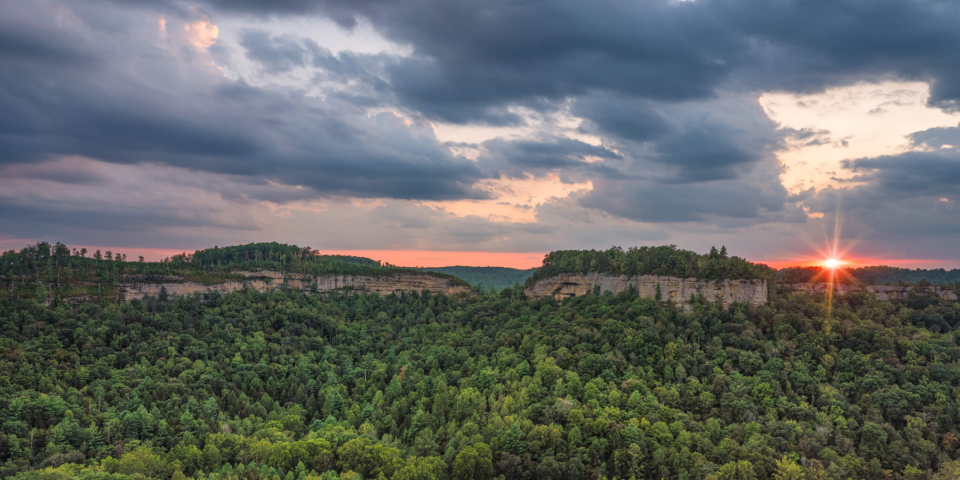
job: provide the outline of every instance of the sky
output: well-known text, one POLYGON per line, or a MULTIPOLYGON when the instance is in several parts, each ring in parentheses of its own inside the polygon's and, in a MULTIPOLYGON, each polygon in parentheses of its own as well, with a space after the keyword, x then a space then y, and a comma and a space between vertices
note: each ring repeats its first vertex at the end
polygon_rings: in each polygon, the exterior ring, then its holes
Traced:
POLYGON ((670 244, 701 252, 724 244, 732 254, 780 266, 819 259, 834 246, 851 263, 960 268, 960 13, 956 0, 551 0, 281 0, 31 0, 0 0, 0 250, 43 240, 159 258, 178 252, 258 241, 288 242, 330 253, 360 254, 408 266, 491 265, 531 268, 550 250, 670 244))

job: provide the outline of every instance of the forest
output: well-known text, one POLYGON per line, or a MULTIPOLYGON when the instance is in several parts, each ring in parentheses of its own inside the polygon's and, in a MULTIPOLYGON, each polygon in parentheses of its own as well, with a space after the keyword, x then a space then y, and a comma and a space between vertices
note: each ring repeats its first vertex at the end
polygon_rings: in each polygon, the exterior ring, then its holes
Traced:
POLYGON ((335 479, 533 479, 598 478, 737 479, 956 478, 960 396, 959 304, 914 294, 904 300, 877 302, 867 293, 852 293, 827 303, 821 298, 777 289, 766 307, 718 309, 714 304, 696 304, 691 313, 629 293, 533 302, 519 289, 507 288, 495 294, 439 296, 429 294, 320 296, 280 290, 125 302, 46 306, 31 298, 5 297, 0 304, 0 476, 21 479, 335 479))
MULTIPOLYGON (((750 262, 742 258, 728 255, 726 247, 712 247, 708 254, 700 254, 670 246, 632 247, 627 250, 615 246, 607 250, 565 250, 552 252, 545 257, 542 267, 538 268, 525 282, 528 286, 541 279, 555 276, 562 273, 576 273, 599 272, 613 274, 670 276, 711 280, 720 279, 746 279, 761 278, 780 283, 802 283, 827 280, 827 274, 822 267, 790 267, 777 270, 763 264, 750 262)), ((832 277, 834 281, 847 284, 881 285, 886 284, 914 284, 924 281, 934 285, 946 285, 960 282, 960 269, 912 269, 884 266, 860 266, 843 268, 843 273, 832 277)))
MULTIPOLYGON (((352 293, 321 295, 284 289, 117 301, 108 294, 75 304, 20 292, 138 270, 151 274, 230 275, 229 266, 305 269, 391 268, 365 259, 322 259, 269 244, 224 248, 154 264, 68 254, 43 257, 34 248, 2 255, 6 289, 0 297, 0 477, 21 480, 129 480, 160 479, 259 480, 674 479, 695 480, 958 479, 960 469, 960 304, 920 292, 882 303, 865 291, 825 299, 772 283, 768 305, 723 307, 696 299, 689 310, 637 296, 634 292, 537 300, 527 298, 519 285, 494 292, 486 288, 451 296, 420 292, 386 295, 352 293)), ((700 260, 666 250, 632 249, 623 255, 615 268, 654 271, 687 257, 686 269, 700 260)), ((706 269, 724 277, 730 267, 761 274, 764 267, 727 258, 722 250, 706 255, 706 269)), ((544 265, 567 265, 568 254, 550 255, 544 265)))
POLYGON ((460 266, 452 266, 450 267, 436 267, 424 268, 424 270, 449 274, 461 279, 474 286, 488 290, 492 289, 499 291, 504 288, 513 286, 517 284, 523 285, 528 277, 532 275, 536 269, 519 269, 504 267, 482 267, 460 266))
MULTIPOLYGON (((207 284, 214 284, 242 278, 242 272, 263 269, 312 275, 337 274, 381 276, 418 270, 399 267, 363 257, 335 255, 326 255, 310 248, 277 243, 257 243, 228 247, 218 247, 175 255, 156 262, 145 261, 142 256, 137 259, 128 259, 125 254, 97 250, 89 253, 86 248, 70 248, 62 243, 39 242, 19 250, 9 250, 0 254, 0 298, 11 296, 22 298, 30 297, 47 302, 71 298, 118 300, 120 283, 125 279, 133 278, 144 281, 192 281, 207 284)), ((468 285, 462 279, 445 273, 419 271, 426 274, 444 278, 454 285, 468 285)))
MULTIPOLYGON (((862 266, 842 269, 844 273, 836 276, 835 281, 846 284, 864 284, 871 285, 894 284, 916 284, 923 281, 933 285, 946 285, 960 283, 960 269, 912 269, 884 266, 862 266)), ((822 279, 824 273, 822 267, 791 267, 778 270, 776 279, 782 283, 803 283, 822 279)))
POLYGON ((705 255, 671 246, 653 246, 631 247, 625 250, 620 247, 613 247, 607 250, 566 250, 550 252, 545 258, 542 265, 525 281, 528 286, 544 278, 549 278, 562 273, 576 273, 599 272, 614 274, 673 276, 683 278, 694 278, 711 280, 724 279, 740 279, 773 278, 776 271, 766 265, 751 263, 739 257, 728 255, 726 246, 718 250, 714 247, 705 255))

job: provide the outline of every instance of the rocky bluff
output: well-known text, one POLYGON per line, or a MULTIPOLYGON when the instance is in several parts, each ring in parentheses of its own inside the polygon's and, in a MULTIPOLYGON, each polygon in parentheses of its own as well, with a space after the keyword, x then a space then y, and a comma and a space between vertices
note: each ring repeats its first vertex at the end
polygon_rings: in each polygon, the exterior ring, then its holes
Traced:
POLYGON ((746 280, 704 280, 666 276, 646 275, 613 275, 594 272, 584 274, 567 273, 539 280, 526 290, 527 297, 540 298, 551 297, 559 299, 592 293, 597 287, 600 293, 611 292, 616 294, 629 289, 635 289, 640 297, 655 299, 658 285, 662 302, 670 301, 683 305, 688 304, 692 295, 702 296, 709 302, 715 302, 719 299, 726 307, 735 302, 757 305, 766 304, 768 299, 767 283, 764 279, 746 280))
POLYGON ((167 277, 160 281, 146 280, 134 275, 125 277, 120 288, 120 295, 123 300, 141 299, 148 295, 157 297, 164 288, 170 296, 176 296, 211 293, 215 291, 225 293, 247 288, 262 292, 285 286, 292 289, 322 293, 341 291, 355 291, 384 294, 398 294, 404 292, 420 292, 424 290, 440 294, 454 294, 471 291, 469 287, 455 284, 446 278, 414 272, 377 275, 354 275, 332 274, 315 276, 311 275, 286 273, 268 270, 262 270, 255 272, 241 271, 233 272, 243 277, 242 279, 213 284, 207 284, 185 281, 179 277, 167 277))

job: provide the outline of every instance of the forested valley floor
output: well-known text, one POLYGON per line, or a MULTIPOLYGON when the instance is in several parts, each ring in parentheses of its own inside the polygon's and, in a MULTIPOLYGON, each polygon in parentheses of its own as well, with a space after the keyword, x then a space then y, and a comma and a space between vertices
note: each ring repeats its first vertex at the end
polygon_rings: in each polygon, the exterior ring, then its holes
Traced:
POLYGON ((75 305, 11 297, 0 301, 0 474, 21 480, 98 479, 544 479, 653 478, 680 479, 957 479, 960 418, 960 305, 916 294, 900 301, 877 302, 867 293, 852 293, 828 302, 819 297, 773 290, 768 306, 722 308, 700 302, 689 312, 628 293, 533 302, 517 287, 495 294, 440 296, 427 294, 319 296, 283 290, 112 303, 105 301, 75 305))

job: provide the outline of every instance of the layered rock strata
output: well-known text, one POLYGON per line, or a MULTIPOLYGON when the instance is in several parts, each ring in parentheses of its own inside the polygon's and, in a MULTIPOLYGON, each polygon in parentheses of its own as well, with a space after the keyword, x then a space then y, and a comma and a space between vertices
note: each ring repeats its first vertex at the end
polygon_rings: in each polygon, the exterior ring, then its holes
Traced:
POLYGON ((670 301, 680 304, 688 304, 693 295, 702 296, 709 302, 715 302, 719 299, 725 307, 737 301, 753 305, 762 305, 767 303, 768 296, 766 280, 702 280, 667 276, 645 275, 614 275, 591 272, 586 274, 568 273, 540 280, 526 290, 526 295, 535 298, 551 297, 558 299, 588 294, 599 288, 599 293, 611 292, 616 294, 632 288, 640 296, 646 298, 656 298, 657 287, 659 286, 661 301, 670 301))
POLYGON ((125 280, 121 286, 121 295, 124 300, 141 299, 148 295, 157 297, 164 288, 170 296, 192 295, 196 293, 205 294, 215 292, 226 293, 247 288, 263 293, 282 286, 297 290, 323 293, 355 290, 365 292, 384 294, 398 294, 404 292, 420 292, 424 290, 440 294, 455 294, 470 291, 469 287, 461 285, 453 285, 451 281, 445 278, 419 273, 398 273, 380 276, 360 275, 322 275, 286 274, 276 271, 262 270, 257 272, 238 271, 234 273, 244 276, 243 279, 208 285, 196 282, 180 281, 170 281, 156 282, 133 279, 125 280))

